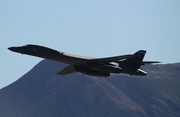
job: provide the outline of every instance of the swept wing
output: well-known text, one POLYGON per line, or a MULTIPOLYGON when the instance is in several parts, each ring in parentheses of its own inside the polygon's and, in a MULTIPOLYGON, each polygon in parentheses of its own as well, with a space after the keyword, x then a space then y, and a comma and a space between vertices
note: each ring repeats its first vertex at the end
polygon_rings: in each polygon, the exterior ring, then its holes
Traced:
MULTIPOLYGON (((100 58, 94 59, 87 59, 87 62, 94 63, 92 62, 97 63, 98 62, 99 63, 103 63, 114 62, 124 59, 134 56, 132 55, 128 54, 130 55, 117 56, 113 57, 100 58)), ((76 71, 77 70, 75 70, 73 65, 70 65, 66 67, 59 72, 58 73, 58 74, 63 75, 72 73, 76 71)), ((79 66, 86 66, 86 64, 79 64, 79 66)), ((78 64, 75 65, 78 66, 78 64)))
POLYGON ((109 62, 116 62, 123 59, 129 58, 134 56, 135 55, 128 54, 126 55, 118 56, 110 57, 102 58, 88 59, 88 62, 106 62, 104 63, 109 62))

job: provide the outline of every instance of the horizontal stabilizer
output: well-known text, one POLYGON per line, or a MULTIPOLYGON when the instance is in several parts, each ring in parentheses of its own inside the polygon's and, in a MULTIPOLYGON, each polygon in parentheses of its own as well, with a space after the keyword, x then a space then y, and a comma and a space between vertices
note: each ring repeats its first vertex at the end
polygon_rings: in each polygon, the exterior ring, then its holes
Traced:
POLYGON ((138 62, 133 62, 136 64, 142 65, 149 64, 158 63, 162 63, 158 61, 140 61, 138 62))
POLYGON ((73 66, 70 65, 64 68, 64 69, 57 73, 58 74, 62 75, 69 74, 75 72, 75 70, 73 66))

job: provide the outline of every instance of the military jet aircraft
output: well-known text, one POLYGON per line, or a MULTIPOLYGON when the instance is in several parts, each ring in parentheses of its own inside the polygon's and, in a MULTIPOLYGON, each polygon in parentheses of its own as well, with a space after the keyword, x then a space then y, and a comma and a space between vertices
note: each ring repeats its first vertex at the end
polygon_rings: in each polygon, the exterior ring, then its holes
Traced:
POLYGON ((140 50, 133 54, 129 54, 120 56, 109 57, 105 58, 94 58, 79 56, 71 54, 69 54, 65 52, 58 51, 50 48, 37 45, 33 45, 31 44, 23 46, 17 47, 9 47, 8 49, 14 52, 30 55, 43 58, 57 61, 62 62, 66 64, 68 64, 68 66, 67 66, 59 72, 57 74, 63 75, 68 74, 75 72, 81 72, 79 73, 95 76, 104 76, 102 77, 110 76, 110 73, 123 73, 133 75, 135 75, 144 76, 148 74, 144 71, 140 69, 140 66, 145 64, 158 63, 160 62, 152 61, 142 61, 146 52, 145 50, 140 50))

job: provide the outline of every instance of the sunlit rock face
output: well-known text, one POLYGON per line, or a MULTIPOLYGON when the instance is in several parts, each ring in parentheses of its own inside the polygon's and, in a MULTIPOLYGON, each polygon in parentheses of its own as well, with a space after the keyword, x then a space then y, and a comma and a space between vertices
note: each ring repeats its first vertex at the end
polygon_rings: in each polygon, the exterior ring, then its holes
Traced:
POLYGON ((143 77, 133 76, 121 74, 117 75, 112 74, 111 76, 106 78, 89 76, 77 73, 62 76, 55 74, 67 65, 58 62, 47 60, 43 60, 38 64, 31 70, 20 78, 15 82, 4 88, 0 90, 0 117, 70 117, 117 117, 121 116, 132 117, 178 117, 180 116, 180 72, 180 63, 173 64, 155 65, 148 65, 141 68, 146 71, 147 71, 148 75, 143 77))

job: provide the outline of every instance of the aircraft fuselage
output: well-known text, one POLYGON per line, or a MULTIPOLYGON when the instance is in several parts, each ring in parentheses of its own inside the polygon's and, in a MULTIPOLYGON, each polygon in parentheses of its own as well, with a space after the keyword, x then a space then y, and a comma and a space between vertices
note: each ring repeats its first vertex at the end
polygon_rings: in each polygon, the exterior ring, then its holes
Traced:
MULTIPOLYGON (((43 58, 57 61, 65 63, 69 65, 59 72, 57 73, 62 75, 72 73, 76 71, 84 74, 96 76, 109 76, 111 72, 112 73, 124 73, 132 75, 140 75, 142 76, 147 74, 146 72, 138 68, 143 64, 142 60, 146 52, 147 51, 141 50, 132 55, 125 55, 112 57, 102 58, 97 59, 95 58, 79 56, 59 51, 49 48, 37 45, 27 45, 25 46, 17 47, 13 47, 7 48, 10 50, 18 53, 30 55, 43 58), (122 60, 124 61, 119 61, 122 60)), ((148 63, 156 63, 154 62, 145 62, 148 63)))

